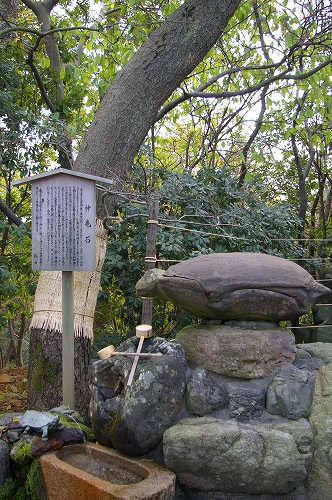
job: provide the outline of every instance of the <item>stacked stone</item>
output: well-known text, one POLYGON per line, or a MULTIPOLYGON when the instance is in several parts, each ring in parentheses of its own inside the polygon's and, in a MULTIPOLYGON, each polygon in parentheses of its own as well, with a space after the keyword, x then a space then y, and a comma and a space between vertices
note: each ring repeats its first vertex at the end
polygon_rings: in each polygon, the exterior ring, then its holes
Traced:
MULTIPOLYGON (((139 362, 136 378, 132 386, 126 388, 125 381, 130 369, 130 361, 121 357, 95 362, 92 368, 92 421, 98 441, 128 454, 152 457, 168 466, 177 475, 178 499, 259 500, 282 498, 289 500, 329 500, 332 489, 332 416, 332 344, 296 344, 290 331, 279 326, 277 322, 301 316, 330 291, 317 283, 300 267, 283 259, 260 254, 235 253, 202 256, 171 267, 166 271, 150 270, 136 286, 143 296, 157 296, 180 305, 183 309, 203 318, 205 322, 184 328, 172 343, 158 338, 147 339, 145 352, 162 352, 164 356, 139 362)), ((123 343, 119 350, 134 352, 138 341, 134 338, 123 343)))

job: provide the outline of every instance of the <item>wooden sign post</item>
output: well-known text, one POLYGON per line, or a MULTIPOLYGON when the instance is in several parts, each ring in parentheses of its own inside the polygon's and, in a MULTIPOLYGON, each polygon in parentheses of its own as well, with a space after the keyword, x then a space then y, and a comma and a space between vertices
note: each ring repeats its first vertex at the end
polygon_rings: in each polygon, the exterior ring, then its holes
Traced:
POLYGON ((62 271, 62 362, 63 384, 63 404, 75 409, 74 394, 74 296, 73 271, 95 271, 95 222, 96 214, 95 191, 95 181, 112 184, 112 180, 102 178, 62 168, 15 181, 13 185, 32 183, 32 269, 42 271, 62 271))

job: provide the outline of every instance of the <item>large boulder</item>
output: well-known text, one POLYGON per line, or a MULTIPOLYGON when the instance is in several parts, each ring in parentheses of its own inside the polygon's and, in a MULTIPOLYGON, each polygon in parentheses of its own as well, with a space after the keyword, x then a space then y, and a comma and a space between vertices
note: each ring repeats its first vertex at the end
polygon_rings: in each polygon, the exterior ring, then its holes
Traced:
POLYGON ((327 364, 332 363, 332 343, 313 342, 315 343, 300 344, 296 345, 299 352, 305 353, 309 354, 309 358, 317 358, 323 360, 327 364))
POLYGON ((166 271, 155 269, 146 272, 136 285, 137 291, 140 295, 147 297, 157 297, 170 301, 195 316, 211 319, 228 319, 265 320, 278 321, 296 318, 308 312, 313 305, 323 297, 331 293, 329 289, 316 282, 308 272, 293 262, 274 256, 257 253, 235 252, 233 253, 219 253, 199 256, 172 266, 166 271))
MULTIPOLYGON (((106 360, 95 361, 91 368, 91 377, 92 394, 91 409, 92 423, 97 441, 102 445, 115 447, 120 452, 136 456, 145 454, 157 447, 161 443, 164 431, 175 423, 177 416, 183 405, 186 381, 187 364, 182 348, 178 344, 159 338, 151 338, 144 341, 142 352, 161 352, 163 356, 147 358, 141 358, 138 363, 132 385, 128 387, 126 383, 133 359, 125 356, 113 356, 106 360)), ((126 352, 135 352, 138 341, 137 336, 121 344, 121 351, 126 352)))
MULTIPOLYGON (((285 430, 276 430, 263 425, 242 424, 228 420, 224 421, 207 417, 201 417, 193 419, 184 419, 164 433, 163 447, 166 466, 175 473, 180 484, 196 490, 234 493, 263 494, 288 494, 307 477, 308 462, 306 453, 301 453, 292 434, 285 430)), ((307 427, 303 427, 303 433, 308 435, 307 427)))
POLYGON ((284 364, 294 362, 296 349, 293 334, 275 324, 266 322, 233 322, 221 325, 191 325, 184 328, 177 334, 175 341, 182 345, 189 363, 219 374, 237 378, 249 379, 265 377, 284 364))

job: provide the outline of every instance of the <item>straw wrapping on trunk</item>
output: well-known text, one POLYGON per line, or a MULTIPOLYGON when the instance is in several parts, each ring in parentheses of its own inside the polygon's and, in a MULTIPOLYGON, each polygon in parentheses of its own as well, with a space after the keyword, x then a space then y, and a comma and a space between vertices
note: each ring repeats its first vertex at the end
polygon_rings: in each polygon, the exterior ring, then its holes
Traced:
MULTIPOLYGON (((74 335, 83 337, 93 339, 93 325, 95 308, 100 285, 100 278, 101 270, 105 257, 108 231, 103 227, 102 222, 98 220, 96 224, 96 270, 92 272, 88 272, 74 271, 74 335)), ((30 325, 30 329, 42 329, 46 331, 57 331, 62 334, 62 271, 42 271, 39 278, 34 301, 34 312, 30 325)))

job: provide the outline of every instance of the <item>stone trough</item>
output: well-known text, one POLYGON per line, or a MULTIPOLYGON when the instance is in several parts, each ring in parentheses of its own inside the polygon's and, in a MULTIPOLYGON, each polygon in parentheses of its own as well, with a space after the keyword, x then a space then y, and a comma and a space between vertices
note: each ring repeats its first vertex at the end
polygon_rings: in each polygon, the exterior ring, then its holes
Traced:
POLYGON ((85 443, 67 446, 55 452, 41 456, 39 460, 41 467, 47 493, 49 500, 87 500, 93 498, 100 500, 173 500, 175 488, 175 475, 152 461, 127 457, 115 450, 92 443, 85 443))

